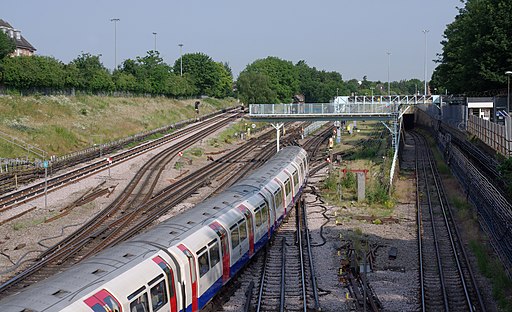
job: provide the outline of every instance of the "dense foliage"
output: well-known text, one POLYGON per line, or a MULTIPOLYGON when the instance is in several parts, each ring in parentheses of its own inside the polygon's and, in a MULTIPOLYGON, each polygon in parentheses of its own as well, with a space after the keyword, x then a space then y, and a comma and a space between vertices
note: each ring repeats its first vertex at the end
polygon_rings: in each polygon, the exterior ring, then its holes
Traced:
MULTIPOLYGON (((331 102, 335 96, 360 95, 387 95, 387 84, 378 81, 374 82, 369 81, 365 75, 361 81, 354 79, 343 81, 341 73, 335 72, 328 72, 308 66, 305 61, 301 60, 295 66, 292 62, 273 57, 269 57, 255 61, 246 67, 240 74, 237 83, 239 98, 246 103, 290 103, 294 95, 303 94, 307 103, 322 103, 331 102)), ((390 82, 390 94, 418 94, 424 83, 417 79, 390 82)))
MULTIPOLYGON (((172 66, 164 62, 158 51, 148 51, 145 56, 125 60, 112 73, 101 62, 100 55, 93 55, 89 53, 83 53, 66 65, 53 57, 37 56, 8 57, 0 60, 0 84, 11 90, 36 93, 69 92, 99 93, 126 92, 137 95, 162 95, 174 97, 191 97, 204 95, 219 98, 236 95, 245 103, 290 103, 296 95, 303 95, 306 102, 331 102, 336 95, 387 95, 387 84, 379 81, 371 83, 365 75, 361 81, 353 79, 344 82, 339 72, 329 72, 308 66, 305 61, 300 61, 296 64, 276 57, 269 57, 257 60, 247 66, 240 74, 234 91, 233 74, 228 64, 214 61, 211 57, 203 53, 184 54, 182 59, 177 59, 172 66)), ((423 85, 421 81, 414 79, 391 83, 391 94, 413 94, 423 85)))
POLYGON ((1 59, 15 51, 15 44, 13 40, 6 34, 2 31, 0 31, 0 59, 1 59))
POLYGON ((444 33, 443 50, 438 61, 439 65, 434 72, 432 77, 431 88, 437 88, 443 91, 447 89, 450 93, 456 93, 479 92, 506 88, 507 78, 504 71, 512 70, 512 0, 466 0, 464 8, 459 9, 459 13, 452 23, 448 25, 444 33))
MULTIPOLYGON (((164 95, 177 97, 182 96, 194 96, 205 95, 220 98, 232 95, 233 80, 231 70, 227 64, 215 62, 208 56, 200 53, 183 55, 184 75, 180 76, 179 59, 173 68, 164 62, 157 51, 148 51, 146 56, 126 60, 112 73, 101 63, 100 56, 83 53, 66 65, 51 57, 33 55, 35 56, 6 57, 0 61, 1 84, 11 89, 22 91, 31 91, 40 92, 66 90, 72 90, 90 93, 107 93, 115 91, 128 92, 135 94, 141 94, 164 95)), ((0 54, 2 51, 2 40, 0 35, 0 54)), ((12 51, 8 49, 4 51, 12 51)))

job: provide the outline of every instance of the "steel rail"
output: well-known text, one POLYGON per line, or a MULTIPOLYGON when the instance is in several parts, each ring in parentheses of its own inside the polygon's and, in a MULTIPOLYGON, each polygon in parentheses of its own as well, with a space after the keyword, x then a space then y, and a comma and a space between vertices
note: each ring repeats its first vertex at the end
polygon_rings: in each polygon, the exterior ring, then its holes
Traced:
POLYGON ((260 279, 260 285, 258 295, 257 305, 256 308, 256 312, 260 312, 261 310, 263 294, 265 278, 266 274, 266 265, 268 258, 268 244, 266 248, 265 247, 265 252, 264 256, 262 273, 260 279))
MULTIPOLYGON (((140 145, 136 147, 119 153, 111 157, 113 163, 120 163, 128 160, 142 153, 155 148, 169 141, 182 137, 200 129, 200 127, 214 123, 223 118, 233 118, 233 116, 228 116, 232 113, 226 113, 211 118, 203 123, 190 126, 165 136, 140 145)), ((65 173, 47 180, 47 191, 55 190, 70 182, 75 182, 91 175, 99 171, 106 170, 110 165, 104 160, 100 160, 85 166, 65 173)), ((0 212, 1 212, 19 205, 25 202, 39 197, 44 195, 45 183, 41 182, 27 188, 1 196, 0 199, 0 212)))
POLYGON ((305 264, 303 255, 302 234, 302 228, 301 224, 302 218, 301 219, 302 212, 300 208, 299 209, 300 204, 297 204, 296 207, 297 228, 297 232, 299 251, 300 260, 301 274, 302 293, 303 299, 303 312, 307 312, 307 298, 306 287, 305 268, 305 264))
POLYGON ((300 200, 302 208, 304 221, 304 225, 306 236, 306 241, 309 260, 310 273, 314 302, 314 311, 319 311, 321 310, 319 302, 318 288, 316 280, 316 276, 313 258, 311 245, 310 238, 310 232, 308 224, 307 213, 307 207, 304 199, 300 200))
MULTIPOLYGON (((472 300, 471 300, 468 288, 461 265, 461 260, 457 252, 458 249, 455 242, 454 235, 460 243, 460 240, 457 229, 454 223, 455 230, 455 234, 451 231, 452 226, 450 226, 449 218, 453 219, 449 205, 447 201, 443 186, 440 180, 438 171, 433 159, 432 151, 428 148, 428 154, 430 167, 435 184, 438 196, 440 199, 441 208, 446 227, 449 234, 450 242, 456 262, 457 268, 463 287, 465 298, 470 312, 474 311, 472 300)), ((475 289, 480 306, 485 312, 485 308, 480 293, 476 287, 476 283, 469 264, 467 266, 469 270, 470 277, 475 289)), ((464 259, 468 264, 468 261, 463 247, 462 246, 463 254, 464 259)))
MULTIPOLYGON (((432 230, 437 261, 437 265, 443 298, 444 307, 445 311, 449 311, 448 296, 446 290, 445 280, 443 271, 442 262, 436 229, 435 226, 433 207, 431 200, 430 190, 428 186, 428 181, 426 167, 425 163, 428 159, 424 158, 425 154, 422 153, 421 157, 422 165, 420 169, 423 173, 423 179, 425 183, 428 207, 431 221, 431 226, 432 230)), ((422 138, 417 137, 419 142, 422 138)), ((418 158, 415 160, 418 161, 418 158)))
MULTIPOLYGON (((424 272, 423 263, 423 257, 422 234, 422 217, 420 200, 419 183, 419 173, 418 175, 419 170, 418 165, 419 154, 419 150, 417 147, 415 150, 415 166, 416 196, 417 221, 417 232, 418 248, 418 252, 420 276, 420 287, 421 303, 422 311, 426 311, 425 290, 424 272)), ((416 138, 413 139, 416 141, 416 138)))
POLYGON ((280 312, 284 312, 285 304, 285 293, 286 285, 285 281, 286 281, 285 277, 286 267, 286 237, 282 237, 282 252, 281 273, 281 277, 280 298, 280 312))

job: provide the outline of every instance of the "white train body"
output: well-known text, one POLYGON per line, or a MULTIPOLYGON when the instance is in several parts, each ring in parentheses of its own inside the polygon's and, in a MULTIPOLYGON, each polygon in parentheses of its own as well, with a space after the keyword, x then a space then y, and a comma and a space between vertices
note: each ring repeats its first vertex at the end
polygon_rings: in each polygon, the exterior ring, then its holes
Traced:
POLYGON ((284 218, 297 202, 307 180, 308 168, 306 153, 302 148, 293 146, 283 149, 265 164, 253 173, 214 198, 209 199, 189 210, 160 224, 153 229, 105 251, 71 268, 44 281, 34 284, 23 291, 0 301, 0 312, 52 311, 139 312, 160 312, 197 311, 204 307, 223 286, 246 264, 253 255, 265 245, 284 218))

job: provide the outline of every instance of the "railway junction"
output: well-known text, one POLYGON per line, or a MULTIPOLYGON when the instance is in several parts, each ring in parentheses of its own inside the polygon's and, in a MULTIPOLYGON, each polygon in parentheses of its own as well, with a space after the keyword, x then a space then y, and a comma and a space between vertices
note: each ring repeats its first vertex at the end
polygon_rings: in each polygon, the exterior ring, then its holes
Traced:
MULTIPOLYGON (((372 99, 362 97, 341 99, 337 104, 312 104, 258 105, 250 106, 249 119, 270 121, 277 133, 268 129, 241 146, 209 151, 208 157, 192 158, 193 163, 181 163, 180 152, 203 145, 204 136, 194 138, 194 129, 183 137, 142 146, 135 151, 110 154, 112 166, 101 160, 89 164, 93 169, 78 178, 81 182, 61 182, 81 187, 58 196, 60 187, 57 181, 48 207, 53 216, 47 223, 66 221, 45 234, 37 233, 40 238, 31 248, 19 244, 3 251, 3 268, 10 266, 15 269, 2 271, 2 283, 25 269, 33 270, 33 263, 39 263, 64 245, 79 246, 80 254, 74 251, 45 268, 15 287, 25 286, 72 265, 104 248, 134 236, 148 226, 154 225, 186 209, 213 193, 218 193, 253 167, 260 165, 282 146, 300 144, 310 152, 310 180, 303 199, 276 235, 269 249, 252 262, 227 289, 208 309, 219 310, 218 302, 228 300, 220 309, 226 311, 276 311, 281 306, 288 311, 350 311, 354 310, 389 311, 408 310, 493 311, 486 279, 478 275, 473 277, 471 258, 454 260, 454 255, 464 255, 463 240, 457 232, 456 217, 450 216, 450 207, 436 165, 422 136, 411 130, 413 124, 436 132, 446 158, 458 168, 452 169, 460 179, 470 174, 473 182, 463 187, 479 187, 481 192, 494 192, 493 183, 487 182, 488 173, 479 175, 479 168, 470 171, 471 149, 457 143, 457 135, 452 128, 440 123, 423 108, 435 106, 438 98, 403 97, 372 99), (326 144, 334 128, 329 124, 303 139, 305 124, 296 121, 359 121, 359 128, 376 128, 379 123, 385 126, 377 140, 391 142, 391 167, 386 176, 402 194, 397 195, 399 203, 391 215, 378 217, 358 212, 362 207, 352 199, 348 206, 337 207, 321 193, 323 186, 336 165, 326 163, 325 159, 345 161, 350 152, 327 154, 326 144), (113 219, 96 228, 89 224, 84 227, 96 229, 74 243, 65 243, 70 234, 85 224, 80 214, 99 215, 101 211, 113 219), (81 245, 90 242, 92 236, 109 243, 102 247, 81 245), (199 176, 198 168, 205 175, 187 190, 181 186, 199 176), (120 194, 125 190, 131 190, 124 200, 120 194), (428 217, 445 215, 445 221, 428 217), (171 212, 157 207, 177 207, 171 212), (287 133, 285 137, 280 137, 283 126, 287 133), (119 209, 119 216, 107 209, 119 209), (127 232, 120 232, 116 229, 135 229, 127 232), (398 166, 402 172, 397 178, 398 166)), ((34 206, 42 207, 44 199, 39 190, 33 195, 20 194, 17 199, 2 196, 3 212, 11 211, 13 215, 0 221, 11 227, 23 218, 29 219, 34 206)), ((496 222, 497 218, 509 218, 505 208, 499 217, 484 207, 496 202, 481 204, 476 212, 492 242, 493 236, 503 235, 507 227, 496 222), (494 229, 484 225, 492 221, 494 229)), ((233 112, 198 123, 210 129, 212 136, 241 116, 233 112)), ((503 246, 495 246, 500 258, 507 264, 509 251, 506 240, 503 246)), ((495 207, 511 207, 503 197, 495 207)), ((2 294, 20 291, 10 286, 2 289, 2 294)), ((9 244, 10 234, 3 232, 4 244, 9 244)), ((473 202, 487 196, 483 193, 476 199, 468 198, 473 202)), ((340 141, 347 141, 344 133, 340 141)))

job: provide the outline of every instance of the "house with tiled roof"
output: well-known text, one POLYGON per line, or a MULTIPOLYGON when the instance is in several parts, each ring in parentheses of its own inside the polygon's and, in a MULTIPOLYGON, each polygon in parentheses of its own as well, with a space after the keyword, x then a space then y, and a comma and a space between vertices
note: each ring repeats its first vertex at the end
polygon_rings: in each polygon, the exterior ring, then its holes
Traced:
POLYGON ((17 56, 24 55, 29 56, 33 55, 36 50, 34 46, 33 46, 21 35, 21 31, 12 27, 10 24, 1 19, 0 20, 0 30, 4 32, 7 36, 14 40, 16 47, 15 51, 12 54, 12 56, 17 56))

